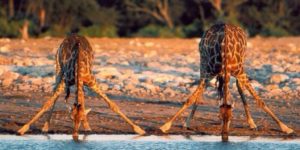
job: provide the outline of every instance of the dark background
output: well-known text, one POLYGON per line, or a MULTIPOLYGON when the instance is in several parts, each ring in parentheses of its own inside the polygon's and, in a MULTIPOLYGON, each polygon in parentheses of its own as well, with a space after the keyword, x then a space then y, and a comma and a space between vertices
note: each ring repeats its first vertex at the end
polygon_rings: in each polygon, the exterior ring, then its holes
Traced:
POLYGON ((193 37, 200 37, 204 31, 217 22, 224 22, 238 25, 244 28, 250 36, 260 35, 265 36, 287 36, 300 34, 300 23, 299 19, 300 9, 300 0, 0 0, 0 37, 21 37, 26 31, 30 37, 61 36, 73 32, 78 32, 79 34, 94 37, 193 37))

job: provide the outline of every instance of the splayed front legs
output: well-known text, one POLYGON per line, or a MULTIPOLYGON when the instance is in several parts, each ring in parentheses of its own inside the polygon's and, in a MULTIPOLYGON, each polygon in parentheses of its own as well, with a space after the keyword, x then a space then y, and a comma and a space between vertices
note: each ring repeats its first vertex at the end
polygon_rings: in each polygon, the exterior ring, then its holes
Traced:
POLYGON ((142 129, 137 125, 132 122, 126 115, 122 113, 117 105, 112 101, 103 93, 102 92, 100 89, 100 88, 96 83, 96 81, 94 77, 91 77, 92 80, 88 84, 89 87, 96 93, 101 97, 103 98, 105 102, 109 105, 110 109, 121 116, 126 122, 130 124, 135 132, 141 135, 145 134, 145 131, 142 129))
POLYGON ((280 121, 276 115, 269 109, 265 103, 257 94, 251 85, 246 75, 247 74, 244 74, 240 76, 239 75, 238 80, 243 84, 240 86, 245 86, 246 88, 254 98, 258 106, 259 107, 265 111, 265 112, 271 116, 274 121, 278 124, 282 131, 283 132, 289 134, 293 132, 294 132, 291 128, 287 127, 284 123, 280 121))
POLYGON ((191 105, 195 103, 199 97, 203 92, 204 85, 205 83, 203 78, 202 80, 201 78, 200 83, 197 89, 196 90, 188 99, 184 104, 181 109, 177 111, 177 113, 162 126, 160 128, 161 131, 165 133, 169 130, 171 126, 173 121, 187 108, 191 105))
POLYGON ((22 135, 29 129, 31 124, 33 123, 43 115, 54 103, 57 99, 59 95, 63 90, 64 88, 64 82, 60 82, 58 86, 54 90, 54 92, 50 99, 44 103, 44 104, 40 111, 27 123, 20 129, 18 131, 19 134, 22 135))
POLYGON ((54 108, 55 108, 56 100, 55 100, 51 109, 48 115, 46 122, 45 121, 44 125, 42 129, 42 132, 46 133, 47 131, 48 133, 49 128, 52 115, 54 108))
POLYGON ((284 123, 280 121, 276 115, 269 109, 265 103, 257 94, 251 85, 248 79, 246 79, 248 78, 244 79, 244 85, 246 88, 254 98, 258 106, 263 109, 266 113, 270 115, 274 121, 278 124, 282 131, 283 132, 289 134, 293 132, 294 132, 291 128, 287 127, 284 123))
POLYGON ((197 92, 198 96, 197 98, 196 96, 196 101, 194 103, 192 107, 192 110, 186 120, 183 126, 187 128, 190 128, 190 122, 194 115, 197 109, 198 105, 202 104, 203 100, 203 95, 205 88, 204 83, 203 85, 199 84, 203 87, 198 87, 200 91, 198 94, 197 92))
POLYGON ((245 90, 244 86, 240 83, 238 79, 237 78, 236 83, 238 90, 239 93, 243 103, 245 112, 246 113, 247 121, 251 129, 256 129, 257 127, 251 116, 250 112, 245 96, 243 91, 245 91, 245 90))

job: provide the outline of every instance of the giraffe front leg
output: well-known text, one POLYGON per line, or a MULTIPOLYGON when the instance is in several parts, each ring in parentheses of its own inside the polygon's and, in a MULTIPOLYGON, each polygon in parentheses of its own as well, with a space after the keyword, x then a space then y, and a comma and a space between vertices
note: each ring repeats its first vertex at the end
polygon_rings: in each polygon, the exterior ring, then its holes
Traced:
POLYGON ((109 105, 110 109, 121 116, 126 122, 130 124, 135 132, 141 135, 145 134, 146 132, 137 125, 132 122, 127 116, 122 113, 117 105, 112 101, 103 93, 102 92, 96 83, 96 82, 95 78, 91 78, 93 79, 88 85, 91 89, 101 97, 103 98, 105 102, 109 105))
MULTIPOLYGON (((53 111, 54 110, 57 99, 54 101, 54 103, 49 113, 48 112, 48 116, 46 122, 45 121, 44 125, 42 129, 42 132, 47 133, 49 129, 51 119, 53 111)), ((62 80, 62 76, 63 76, 62 72, 60 68, 55 68, 57 69, 56 72, 56 81, 55 85, 58 85, 62 80)), ((56 65, 59 66, 59 64, 56 65)), ((54 90, 56 88, 55 86, 54 90)))
POLYGON ((72 115, 74 127, 73 130, 73 138, 76 142, 78 139, 78 133, 81 123, 83 123, 83 128, 84 126, 85 131, 91 131, 91 129, 88 122, 87 117, 87 115, 90 110, 85 110, 85 104, 83 86, 83 82, 80 77, 77 78, 76 85, 76 100, 73 107, 71 117, 72 115))
POLYGON ((196 99, 196 100, 193 105, 191 113, 190 113, 185 122, 183 126, 187 128, 190 128, 190 121, 193 117, 199 104, 201 104, 203 100, 202 95, 203 97, 204 87, 204 83, 203 85, 200 81, 200 83, 197 90, 193 93, 192 97, 195 97, 196 99))
POLYGON ((81 124, 81 117, 80 119, 81 114, 80 116, 81 110, 80 111, 81 107, 81 104, 78 104, 78 102, 75 102, 72 109, 71 118, 73 121, 73 131, 72 136, 74 141, 78 141, 78 131, 81 124))
POLYGON ((247 89, 249 91, 256 101, 257 105, 261 108, 272 117, 274 121, 278 124, 282 131, 283 132, 289 134, 294 132, 293 129, 292 129, 287 126, 277 118, 277 116, 269 109, 265 103, 257 94, 249 82, 248 78, 246 81, 245 79, 245 86, 247 89))
POLYGON ((29 129, 31 124, 33 123, 43 115, 45 111, 46 111, 52 106, 54 102, 58 97, 59 95, 62 91, 64 86, 64 82, 60 82, 58 86, 54 91, 54 93, 49 100, 46 101, 40 111, 27 123, 20 129, 18 130, 18 134, 21 135, 22 135, 29 129))
POLYGON ((84 115, 82 117, 83 127, 85 131, 91 131, 91 127, 90 127, 87 116, 88 114, 91 110, 90 108, 88 109, 86 109, 85 105, 84 92, 83 87, 83 83, 82 86, 81 90, 82 94, 80 100, 81 98, 81 102, 80 102, 82 105, 82 111, 84 115))
POLYGON ((81 123, 82 122, 83 122, 83 126, 86 132, 87 131, 91 131, 91 129, 88 123, 88 121, 86 117, 87 115, 90 111, 90 109, 86 110, 84 110, 84 105, 82 105, 78 103, 74 103, 72 110, 71 119, 73 120, 73 124, 74 128, 73 127, 73 132, 72 136, 74 141, 78 141, 78 137, 79 137, 78 133, 81 123))
POLYGON ((55 107, 56 102, 57 98, 54 102, 54 103, 48 115, 46 122, 45 121, 44 125, 42 129, 42 132, 47 133, 49 129, 51 119, 53 111, 55 107))
POLYGON ((172 124, 173 121, 187 108, 191 105, 195 103, 200 94, 204 85, 204 80, 202 80, 204 79, 200 80, 200 82, 199 86, 193 94, 188 99, 181 108, 181 109, 177 111, 175 115, 170 119, 162 126, 161 125, 160 130, 164 133, 165 133, 171 128, 172 124), (200 88, 201 86, 202 88, 200 88))
POLYGON ((242 79, 238 79, 237 78, 236 83, 238 90, 239 93, 243 103, 245 112, 246 113, 247 121, 251 129, 256 129, 257 127, 254 121, 253 120, 251 115, 249 109, 244 93, 245 89, 244 85, 242 85, 240 81, 238 81, 242 79))

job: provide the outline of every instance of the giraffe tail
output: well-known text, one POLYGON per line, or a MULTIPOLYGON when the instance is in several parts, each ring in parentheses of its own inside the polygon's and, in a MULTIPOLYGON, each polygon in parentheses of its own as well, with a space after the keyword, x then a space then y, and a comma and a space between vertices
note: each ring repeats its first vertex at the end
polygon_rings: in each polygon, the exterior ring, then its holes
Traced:
POLYGON ((222 97, 223 99, 227 104, 228 96, 228 88, 230 80, 230 70, 228 62, 230 57, 228 49, 229 48, 225 45, 228 45, 228 36, 225 35, 227 34, 225 28, 227 27, 224 27, 224 37, 222 39, 222 43, 225 43, 219 48, 221 48, 222 66, 222 74, 218 76, 218 80, 217 80, 219 83, 218 88, 218 92, 221 100, 222 97))
MULTIPOLYGON (((81 63, 80 60, 80 58, 82 54, 80 54, 82 49, 81 40, 82 39, 76 38, 76 42, 74 46, 73 45, 73 49, 76 53, 76 58, 74 66, 75 70, 75 81, 77 89, 82 88, 83 88, 83 82, 79 80, 81 80, 81 79, 79 74, 81 73, 80 68, 81 70, 81 67, 79 63, 81 63)), ((84 109, 86 116, 89 113, 91 109, 90 108, 85 110, 84 109)), ((78 92, 77 90, 76 96, 78 97, 78 92)))
POLYGON ((217 76, 216 85, 218 86, 216 86, 218 95, 218 99, 220 100, 220 103, 223 97, 224 91, 224 78, 220 75, 221 76, 217 76))

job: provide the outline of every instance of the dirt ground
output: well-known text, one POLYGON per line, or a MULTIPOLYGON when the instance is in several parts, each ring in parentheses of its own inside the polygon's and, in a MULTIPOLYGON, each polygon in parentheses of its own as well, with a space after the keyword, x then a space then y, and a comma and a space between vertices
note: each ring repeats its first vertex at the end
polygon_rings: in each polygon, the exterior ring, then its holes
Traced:
MULTIPOLYGON (((96 53, 94 66, 96 78, 103 87, 103 91, 114 101, 127 116, 151 134, 160 134, 157 129, 177 111, 196 88, 199 80, 199 58, 198 45, 199 39, 165 39, 131 38, 123 39, 89 38, 96 53)), ((234 117, 231 126, 230 135, 246 136, 265 136, 291 138, 300 137, 300 60, 300 37, 274 38, 264 38, 258 37, 249 39, 245 65, 246 71, 251 79, 251 83, 265 102, 284 123, 294 129, 295 133, 288 135, 282 133, 276 123, 263 110, 258 108, 249 93, 246 94, 252 116, 258 128, 254 130, 249 129, 242 104, 233 81, 231 87, 232 98, 235 102, 233 113, 234 117), (277 74, 282 75, 277 78, 277 74)), ((26 41, 14 39, 0 39, 0 134, 13 134, 37 112, 51 95, 52 84, 54 83, 54 56, 62 38, 31 39, 26 41), (11 76, 13 80, 5 80, 11 76)), ((168 134, 203 135, 220 135, 221 129, 221 122, 218 117, 219 105, 213 83, 207 89, 204 95, 204 104, 199 106, 194 118, 191 122, 191 129, 186 129, 182 127, 184 121, 191 109, 186 110, 173 124, 168 134)), ((93 109, 88 116, 93 134, 134 134, 130 126, 116 114, 111 111, 103 100, 95 96, 90 92, 86 92, 86 107, 93 109)), ((49 133, 72 133, 72 123, 63 100, 64 94, 62 94, 57 102, 50 126, 49 133)), ((30 127, 28 134, 42 134, 41 129, 47 115, 46 114, 30 127)), ((72 95, 70 104, 74 99, 74 95, 72 95)))

